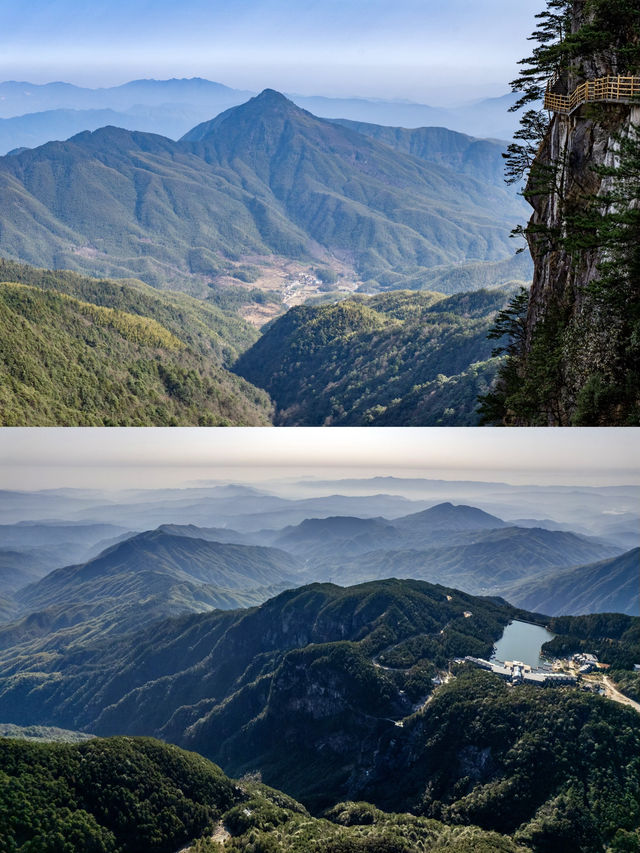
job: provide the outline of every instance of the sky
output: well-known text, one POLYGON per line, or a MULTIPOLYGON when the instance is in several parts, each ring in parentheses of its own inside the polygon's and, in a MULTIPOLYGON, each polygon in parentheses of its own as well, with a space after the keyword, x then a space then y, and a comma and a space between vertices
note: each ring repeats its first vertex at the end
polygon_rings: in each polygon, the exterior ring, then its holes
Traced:
POLYGON ((545 6, 544 0, 305 0, 131 0, 1 0, 0 5, 0 78, 40 83, 59 80, 92 86, 112 85, 143 77, 167 78, 200 76, 237 88, 260 91, 267 86, 291 93, 398 98, 439 105, 461 103, 477 98, 504 94, 517 72, 516 61, 529 53, 530 45, 526 40, 534 26, 534 15, 545 6))
POLYGON ((268 479, 313 476, 320 478, 391 476, 551 485, 616 485, 640 483, 639 430, 598 428, 544 429, 438 428, 169 428, 92 428, 2 429, 0 448, 0 489, 32 490, 65 487, 120 489, 183 486, 210 479, 257 483, 268 479))

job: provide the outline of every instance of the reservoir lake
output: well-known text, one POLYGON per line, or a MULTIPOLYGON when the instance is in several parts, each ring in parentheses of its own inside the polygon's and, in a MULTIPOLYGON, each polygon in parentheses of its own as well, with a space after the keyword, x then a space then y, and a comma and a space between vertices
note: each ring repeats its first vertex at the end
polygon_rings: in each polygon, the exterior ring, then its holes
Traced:
POLYGON ((537 668, 540 664, 540 654, 541 646, 556 636, 543 627, 529 623, 514 620, 505 628, 502 636, 494 647, 492 659, 501 662, 508 661, 520 661, 529 665, 533 668, 537 668))

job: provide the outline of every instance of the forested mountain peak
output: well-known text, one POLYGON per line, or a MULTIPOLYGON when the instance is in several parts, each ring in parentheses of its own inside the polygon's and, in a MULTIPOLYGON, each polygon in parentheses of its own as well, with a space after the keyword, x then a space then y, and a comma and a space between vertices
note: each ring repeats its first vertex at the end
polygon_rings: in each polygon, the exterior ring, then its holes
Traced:
POLYGON ((314 116, 306 110, 299 107, 282 94, 272 89, 268 88, 242 105, 232 107, 210 120, 198 125, 184 135, 181 141, 186 142, 207 141, 220 134, 232 135, 235 139, 240 134, 251 134, 250 138, 254 141, 262 137, 266 125, 281 130, 284 123, 293 122, 300 126, 325 126, 330 129, 332 123, 314 116))

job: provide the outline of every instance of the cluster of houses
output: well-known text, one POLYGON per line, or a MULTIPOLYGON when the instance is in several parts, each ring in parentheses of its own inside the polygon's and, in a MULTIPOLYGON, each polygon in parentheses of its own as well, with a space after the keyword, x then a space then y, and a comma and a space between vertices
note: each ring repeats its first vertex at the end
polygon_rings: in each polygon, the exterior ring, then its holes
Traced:
POLYGON ((587 674, 602 666, 600 665, 596 656, 592 654, 579 653, 573 655, 573 661, 578 667, 578 672, 582 675, 587 674))
POLYGON ((507 661, 503 663, 468 656, 456 661, 462 663, 468 663, 485 670, 490 671, 513 684, 531 684, 544 687, 548 686, 575 685, 577 681, 577 676, 564 672, 554 672, 544 669, 534 669, 529 665, 519 661, 507 661))

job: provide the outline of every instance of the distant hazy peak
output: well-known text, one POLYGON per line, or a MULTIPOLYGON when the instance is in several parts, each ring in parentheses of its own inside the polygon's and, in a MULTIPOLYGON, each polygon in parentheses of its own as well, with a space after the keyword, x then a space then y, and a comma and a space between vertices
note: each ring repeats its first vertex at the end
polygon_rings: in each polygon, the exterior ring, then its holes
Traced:
POLYGON ((270 88, 266 88, 252 99, 250 101, 257 102, 285 103, 295 107, 292 101, 287 98, 286 96, 276 90, 270 88))
POLYGON ((180 141, 200 141, 207 137, 229 121, 241 121, 248 118, 253 121, 257 117, 270 114, 298 116, 297 117, 307 116, 319 123, 323 121, 295 104, 284 95, 272 89, 265 89, 259 94, 239 105, 231 107, 210 120, 198 125, 184 135, 180 141))
POLYGON ((426 522, 430 524, 446 525, 450 523, 455 526, 461 525, 465 527, 496 528, 508 526, 503 520, 476 507, 465 505, 455 505, 450 502, 443 502, 418 513, 406 516, 396 522, 405 523, 426 522))

